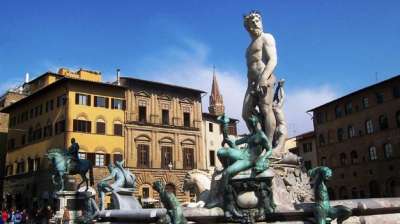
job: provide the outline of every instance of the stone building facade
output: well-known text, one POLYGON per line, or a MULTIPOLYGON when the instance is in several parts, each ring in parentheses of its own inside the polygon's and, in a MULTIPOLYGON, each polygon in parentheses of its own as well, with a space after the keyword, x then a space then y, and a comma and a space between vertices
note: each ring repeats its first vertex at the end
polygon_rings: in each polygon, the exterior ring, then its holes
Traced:
POLYGON ((54 190, 49 171, 49 161, 43 157, 49 148, 68 148, 73 137, 80 145, 80 157, 91 160, 94 165, 94 175, 97 180, 103 177, 106 173, 105 166, 113 160, 122 159, 124 144, 123 127, 125 116, 124 110, 125 104, 125 89, 119 86, 101 82, 101 73, 84 70, 73 72, 66 69, 60 69, 58 73, 48 72, 25 84, 24 88, 30 95, 2 109, 2 112, 9 114, 9 131, 7 140, 6 175, 4 182, 4 193, 7 207, 29 208, 51 204, 54 190))
POLYGON ((310 131, 312 132, 308 132, 298 135, 287 140, 285 146, 287 150, 297 155, 302 157, 303 161, 304 167, 308 170, 317 166, 318 165, 317 156, 316 142, 315 139, 314 131, 310 131))
MULTIPOLYGON (((7 145, 8 125, 9 117, 7 113, 0 113, 0 207, 4 206, 3 205, 4 200, 3 193, 3 188, 5 168, 6 155, 7 145)), ((12 104, 25 97, 26 95, 21 91, 17 89, 13 90, 8 91, 0 97, 0 109, 1 109, 12 104)))
POLYGON ((332 198, 340 199, 393 196, 400 196, 400 96, 400 75, 361 89, 310 110, 313 114, 313 118, 317 147, 317 156, 319 165, 324 165, 333 168, 334 174, 329 185, 329 190, 332 198))
POLYGON ((151 185, 155 180, 160 179, 164 180, 168 189, 176 194, 177 198, 182 201, 189 201, 191 196, 189 192, 184 192, 182 189, 183 179, 189 169, 199 169, 204 170, 206 167, 206 157, 203 149, 202 126, 202 112, 201 99, 203 91, 173 85, 126 77, 121 77, 119 80, 121 86, 126 88, 125 96, 126 100, 125 128, 124 130, 125 140, 124 144, 125 148, 124 156, 126 165, 137 175, 137 196, 145 200, 157 199, 158 195, 152 190, 151 185))

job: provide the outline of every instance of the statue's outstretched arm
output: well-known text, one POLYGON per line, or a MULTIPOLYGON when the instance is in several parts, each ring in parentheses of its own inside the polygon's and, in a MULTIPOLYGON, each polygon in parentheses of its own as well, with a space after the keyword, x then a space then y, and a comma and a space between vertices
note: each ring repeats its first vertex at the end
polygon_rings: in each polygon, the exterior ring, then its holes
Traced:
POLYGON ((248 142, 249 136, 247 135, 244 137, 236 140, 235 143, 236 145, 240 145, 248 142))
POLYGON ((116 172, 113 171, 110 175, 106 177, 101 180, 99 180, 105 182, 106 181, 113 180, 114 176, 115 178, 116 172))

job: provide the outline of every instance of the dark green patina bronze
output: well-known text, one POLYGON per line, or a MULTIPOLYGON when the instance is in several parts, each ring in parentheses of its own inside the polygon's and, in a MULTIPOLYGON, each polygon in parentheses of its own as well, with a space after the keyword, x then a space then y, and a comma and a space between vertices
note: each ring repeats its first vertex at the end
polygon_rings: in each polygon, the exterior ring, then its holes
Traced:
POLYGON ((79 159, 78 156, 79 145, 78 145, 73 138, 71 141, 72 144, 69 151, 62 149, 55 148, 48 150, 46 157, 51 161, 55 173, 52 176, 53 184, 59 187, 58 190, 62 192, 65 188, 63 179, 64 175, 74 175, 79 174, 83 180, 78 184, 78 190, 85 181, 86 187, 87 192, 89 184, 86 174, 90 171, 90 177, 92 183, 93 175, 92 168, 92 164, 89 160, 83 159, 79 159))
POLYGON ((178 200, 174 194, 165 190, 165 184, 160 181, 157 181, 153 183, 153 189, 157 191, 159 193, 160 199, 163 205, 167 210, 168 218, 170 219, 165 221, 166 223, 177 224, 185 224, 188 222, 187 221, 183 214, 183 210, 178 200))
POLYGON ((308 174, 314 179, 314 187, 315 203, 314 215, 318 224, 328 224, 335 219, 337 219, 337 223, 341 223, 345 220, 350 217, 352 213, 351 209, 345 206, 341 205, 331 207, 329 199, 329 194, 325 182, 330 179, 332 175, 332 171, 329 167, 322 166, 311 169, 308 174))

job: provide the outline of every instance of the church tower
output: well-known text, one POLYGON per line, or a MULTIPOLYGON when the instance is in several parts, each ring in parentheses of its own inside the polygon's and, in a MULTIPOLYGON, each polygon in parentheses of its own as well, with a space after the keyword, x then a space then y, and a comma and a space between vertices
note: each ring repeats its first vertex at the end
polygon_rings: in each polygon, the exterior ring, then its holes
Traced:
POLYGON ((210 114, 218 116, 224 114, 224 107, 223 98, 219 90, 218 84, 215 73, 215 66, 213 72, 213 77, 211 93, 209 100, 209 107, 208 109, 210 114))

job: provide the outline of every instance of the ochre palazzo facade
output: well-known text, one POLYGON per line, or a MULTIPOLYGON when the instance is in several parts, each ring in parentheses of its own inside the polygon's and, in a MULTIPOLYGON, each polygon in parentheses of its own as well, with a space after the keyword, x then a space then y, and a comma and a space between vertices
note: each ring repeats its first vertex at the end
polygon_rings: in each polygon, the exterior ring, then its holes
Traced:
POLYGON ((120 78, 121 86, 126 87, 125 97, 127 102, 125 124, 125 158, 126 164, 137 176, 137 196, 144 199, 149 198, 157 198, 150 185, 157 179, 163 179, 171 191, 174 191, 180 201, 186 201, 190 200, 190 193, 182 190, 183 179, 187 171, 193 169, 205 169, 205 155, 202 144, 201 127, 202 118, 201 97, 202 91, 160 83, 130 78, 120 78))

